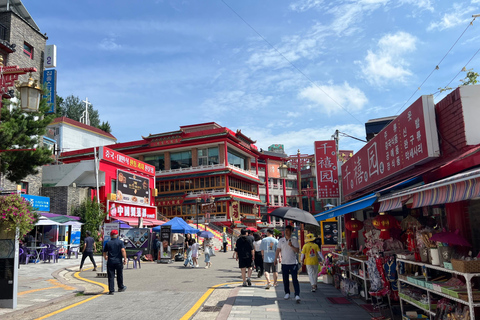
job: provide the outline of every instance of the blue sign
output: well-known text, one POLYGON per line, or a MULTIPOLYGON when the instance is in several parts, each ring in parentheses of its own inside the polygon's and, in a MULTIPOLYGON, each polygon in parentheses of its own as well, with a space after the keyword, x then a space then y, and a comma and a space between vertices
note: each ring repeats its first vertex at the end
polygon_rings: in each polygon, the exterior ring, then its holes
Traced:
POLYGON ((37 209, 39 211, 43 211, 47 212, 50 211, 50 198, 48 197, 36 196, 32 195, 22 194, 21 196, 24 198, 29 201, 33 208, 37 209))
POLYGON ((46 88, 48 91, 47 95, 43 96, 43 98, 46 98, 48 103, 50 107, 50 110, 46 113, 54 113, 55 111, 56 93, 56 80, 57 74, 56 70, 52 69, 48 69, 50 70, 44 70, 43 79, 43 83, 46 88))

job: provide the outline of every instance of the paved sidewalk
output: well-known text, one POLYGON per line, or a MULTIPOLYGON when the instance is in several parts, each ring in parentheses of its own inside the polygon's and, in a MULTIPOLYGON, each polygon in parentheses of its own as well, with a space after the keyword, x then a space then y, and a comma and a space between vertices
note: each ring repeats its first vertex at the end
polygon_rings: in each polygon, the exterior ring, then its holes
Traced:
MULTIPOLYGON (((74 278, 74 274, 79 270, 80 255, 78 259, 59 259, 57 263, 42 262, 25 265, 21 264, 18 275, 19 283, 18 282, 17 309, 0 308, 0 318, 13 317, 32 310, 55 303, 62 300, 71 298, 78 293, 91 294, 104 291, 103 287, 74 278)), ((93 267, 88 257, 84 265, 84 269, 93 267)), ((96 255, 95 260, 99 269, 101 265, 101 257, 96 255)))

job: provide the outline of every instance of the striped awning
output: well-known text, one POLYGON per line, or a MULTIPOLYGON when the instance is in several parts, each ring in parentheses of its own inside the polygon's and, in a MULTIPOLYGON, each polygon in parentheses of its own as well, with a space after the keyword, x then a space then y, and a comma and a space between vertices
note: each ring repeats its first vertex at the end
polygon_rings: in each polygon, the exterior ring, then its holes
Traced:
POLYGON ((396 208, 400 208, 403 203, 412 197, 413 203, 413 208, 423 207, 432 205, 456 202, 475 198, 480 196, 480 169, 474 169, 424 185, 394 193, 379 199, 381 203, 380 210, 385 211, 391 210, 396 208))

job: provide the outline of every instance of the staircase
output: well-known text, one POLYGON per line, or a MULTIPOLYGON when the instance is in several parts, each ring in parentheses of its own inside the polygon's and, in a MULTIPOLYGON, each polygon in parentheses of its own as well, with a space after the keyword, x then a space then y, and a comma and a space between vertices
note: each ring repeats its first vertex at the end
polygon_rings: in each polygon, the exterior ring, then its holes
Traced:
MULTIPOLYGON (((214 235, 213 242, 214 250, 219 251, 223 248, 222 231, 216 226, 212 227, 212 225, 210 225, 198 224, 198 229, 201 230, 209 231, 210 232, 214 235)), ((227 240, 228 246, 232 247, 231 246, 231 237, 230 237, 227 232, 227 240)), ((196 225, 191 225, 191 226, 196 228, 196 225)))

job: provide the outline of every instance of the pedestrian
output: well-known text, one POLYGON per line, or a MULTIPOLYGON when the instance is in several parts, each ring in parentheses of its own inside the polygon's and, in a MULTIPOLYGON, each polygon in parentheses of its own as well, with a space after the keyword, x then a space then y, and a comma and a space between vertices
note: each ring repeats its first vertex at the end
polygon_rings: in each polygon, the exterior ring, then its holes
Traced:
POLYGON ((257 231, 253 234, 255 241, 254 240, 255 260, 255 267, 257 272, 257 278, 261 278, 264 272, 263 261, 261 250, 261 244, 262 240, 260 235, 257 231))
POLYGON ((193 245, 194 241, 191 234, 186 234, 185 242, 185 246, 184 247, 186 252, 186 256, 184 264, 184 267, 189 267, 187 266, 192 265, 193 268, 192 253, 191 246, 193 245))
POLYGON ((158 234, 156 234, 156 239, 154 241, 154 255, 153 259, 154 261, 158 260, 159 254, 159 252, 161 245, 160 235, 158 234))
POLYGON ((288 300, 290 298, 289 275, 291 275, 294 288, 295 292, 295 300, 300 303, 300 288, 298 280, 298 272, 297 255, 300 250, 298 242, 296 238, 292 237, 293 226, 289 225, 285 227, 285 236, 280 239, 277 246, 276 254, 275 259, 276 264, 279 256, 281 253, 281 267, 283 279, 284 289, 285 294, 284 299, 288 300))
POLYGON ((320 249, 322 245, 322 240, 321 235, 319 235, 315 238, 314 243, 317 244, 317 245, 320 249))
POLYGON ((236 243, 235 253, 236 255, 236 259, 239 263, 239 268, 241 269, 241 273, 244 287, 251 286, 251 281, 250 279, 252 271, 252 266, 254 258, 255 253, 253 244, 251 240, 247 235, 247 229, 241 229, 241 234, 236 243))
POLYGON ((228 240, 226 232, 223 232, 222 235, 223 248, 223 252, 226 253, 228 244, 228 240))
POLYGON ((277 285, 278 272, 277 271, 277 264, 273 262, 275 262, 275 258, 278 242, 278 240, 273 237, 273 232, 270 228, 267 231, 267 236, 261 242, 261 252, 263 260, 264 266, 264 272, 267 283, 265 289, 270 289, 271 285, 269 274, 272 273, 273 275, 273 286, 277 285))
POLYGON ((205 265, 206 263, 205 269, 209 268, 212 265, 210 259, 211 261, 212 250, 213 252, 212 244, 212 240, 208 238, 205 238, 203 243, 203 247, 205 258, 205 265))
POLYGON ((112 239, 105 244, 103 255, 107 263, 107 270, 109 291, 109 295, 114 295, 114 286, 115 272, 117 279, 118 292, 124 292, 127 288, 123 283, 123 266, 127 263, 127 259, 124 242, 118 239, 118 230, 112 230, 110 234, 111 238, 112 239), (123 265, 122 263, 122 256, 123 258, 123 265))
POLYGON ((96 250, 95 241, 93 237, 91 237, 91 233, 90 231, 86 231, 86 237, 84 240, 84 244, 82 250, 82 257, 80 265, 80 271, 82 271, 85 259, 88 256, 94 267, 93 271, 96 271, 96 264, 93 255, 94 251, 96 254, 96 250))
POLYGON ((192 238, 193 243, 191 246, 191 247, 192 267, 198 268, 198 260, 199 250, 200 246, 199 245, 194 238, 193 240, 192 238))
POLYGON ((309 278, 310 283, 312 287, 311 291, 316 293, 317 287, 318 273, 318 269, 319 259, 321 259, 321 252, 319 246, 314 242, 316 237, 312 234, 308 234, 305 240, 306 242, 302 249, 301 262, 305 264, 309 278))

